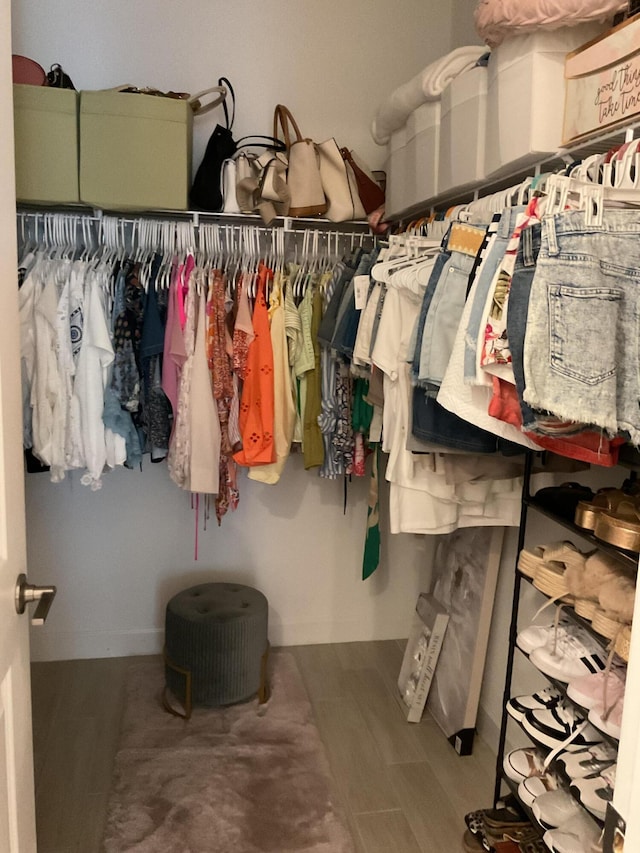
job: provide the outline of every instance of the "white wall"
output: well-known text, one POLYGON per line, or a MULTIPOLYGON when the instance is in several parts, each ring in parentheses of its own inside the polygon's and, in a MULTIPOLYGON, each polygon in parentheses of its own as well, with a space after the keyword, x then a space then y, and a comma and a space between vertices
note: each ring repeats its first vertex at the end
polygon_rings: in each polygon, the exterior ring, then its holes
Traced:
MULTIPOLYGON (((339 143, 356 149, 374 169, 383 163, 385 150, 374 143, 368 129, 380 100, 450 48, 452 20, 451 5, 433 0, 396 0, 392 3, 367 0, 239 0, 216 0, 108 0, 49 0, 12 0, 13 52, 29 55, 46 68, 58 61, 68 71, 78 89, 104 88, 126 83, 194 93, 216 83, 219 76, 229 77, 237 94, 237 135, 271 132, 274 105, 280 101, 290 107, 303 132, 318 141, 335 135, 339 143)), ((221 109, 196 121, 193 164, 198 163, 207 138, 223 114, 221 109)))
POLYGON ((452 8, 452 44, 454 47, 474 44, 481 44, 482 42, 475 29, 475 25, 473 17, 473 10, 477 4, 475 0, 451 0, 452 8))
MULTIPOLYGON (((33 632, 34 659, 120 655, 154 652, 162 647, 164 603, 177 590, 205 579, 232 579, 258 586, 270 600, 271 641, 277 645, 406 636, 417 594, 429 585, 431 540, 408 536, 388 538, 381 568, 367 583, 360 581, 368 483, 355 481, 350 487, 347 514, 342 513, 342 483, 322 481, 294 458, 281 483, 273 488, 242 480, 240 510, 200 535, 200 558, 194 562, 194 517, 187 497, 171 483, 164 467, 145 464, 143 472, 120 471, 106 477, 102 492, 90 493, 74 478, 54 487, 43 474, 26 478, 31 582, 58 584, 59 594, 46 626, 33 632)), ((222 74, 232 79, 238 99, 236 135, 270 132, 274 104, 281 101, 291 108, 304 133, 318 140, 335 135, 340 143, 356 148, 374 167, 382 163, 386 152, 373 143, 368 129, 380 99, 452 47, 452 13, 449 3, 401 0, 392 3, 367 0, 236 0, 232 4, 214 0, 98 0, 89 4, 83 0, 13 0, 13 52, 33 57, 46 68, 59 61, 79 88, 106 88, 125 82, 193 92, 215 83, 222 74)), ((194 166, 221 111, 197 120, 194 166)))

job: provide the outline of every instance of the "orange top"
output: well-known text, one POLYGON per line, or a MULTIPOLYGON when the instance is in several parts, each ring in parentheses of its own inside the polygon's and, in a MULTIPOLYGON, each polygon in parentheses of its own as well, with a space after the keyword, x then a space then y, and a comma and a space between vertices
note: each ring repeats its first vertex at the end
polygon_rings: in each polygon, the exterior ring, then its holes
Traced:
POLYGON ((253 314, 254 338, 249 347, 246 374, 240 403, 239 426, 243 448, 232 456, 239 465, 250 467, 274 462, 276 458, 273 430, 274 426, 274 379, 273 354, 270 335, 268 310, 265 298, 265 286, 268 278, 272 278, 273 272, 261 263, 258 270, 258 289, 253 314))

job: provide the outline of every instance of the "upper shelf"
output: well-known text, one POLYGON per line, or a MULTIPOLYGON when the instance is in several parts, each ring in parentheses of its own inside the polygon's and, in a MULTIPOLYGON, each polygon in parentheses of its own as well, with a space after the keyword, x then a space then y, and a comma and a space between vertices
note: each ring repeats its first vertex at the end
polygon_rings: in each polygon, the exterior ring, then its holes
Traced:
POLYGON ((640 131, 640 120, 599 133, 572 143, 553 153, 524 164, 508 164, 501 170, 490 177, 473 183, 451 188, 446 192, 426 199, 394 215, 394 221, 403 221, 413 219, 426 215, 435 210, 442 210, 457 204, 466 204, 480 197, 503 191, 520 183, 532 175, 556 170, 564 164, 584 159, 595 154, 601 154, 634 138, 640 131))

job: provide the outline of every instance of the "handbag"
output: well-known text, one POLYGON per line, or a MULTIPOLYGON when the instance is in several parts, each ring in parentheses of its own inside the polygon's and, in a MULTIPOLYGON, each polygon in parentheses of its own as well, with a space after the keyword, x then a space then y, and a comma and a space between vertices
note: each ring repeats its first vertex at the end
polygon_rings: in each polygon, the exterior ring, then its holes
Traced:
POLYGON ((385 202, 385 193, 373 177, 366 166, 362 162, 358 163, 353 153, 346 148, 340 148, 341 154, 345 161, 352 169, 354 174, 360 199, 365 212, 369 214, 383 206, 385 202))
POLYGON ((191 188, 190 201, 192 206, 212 212, 224 211, 225 205, 222 170, 224 162, 233 158, 237 151, 243 148, 260 147, 271 147, 284 150, 284 144, 278 140, 268 136, 258 135, 245 136, 236 141, 233 137, 233 125, 235 117, 235 95, 232 85, 227 78, 221 77, 218 82, 219 86, 224 85, 228 97, 222 101, 226 125, 217 125, 208 141, 204 156, 197 171, 191 188), (226 102, 230 97, 231 103, 231 117, 226 102))
POLYGON ((331 138, 318 145, 318 150, 320 162, 320 172, 323 188, 328 204, 326 218, 334 222, 365 219, 366 215, 359 196, 355 175, 349 163, 344 159, 334 138, 331 138))
POLYGON ((285 141, 288 163, 286 182, 291 196, 289 216, 313 216, 325 214, 328 207, 323 188, 320 170, 318 153, 315 145, 311 139, 303 137, 295 120, 286 106, 277 104, 274 111, 273 137, 278 138, 279 124, 285 141), (296 135, 293 141, 290 134, 289 125, 296 135))
POLYGON ((63 70, 62 66, 58 64, 53 64, 46 76, 47 78, 47 85, 54 88, 61 88, 75 90, 75 87, 69 75, 63 70))
POLYGON ((231 97, 232 108, 231 119, 227 107, 226 96, 222 103, 225 119, 225 126, 217 124, 207 143, 203 158, 197 170, 190 192, 190 206, 209 211, 220 211, 223 206, 222 183, 222 168, 224 161, 232 158, 236 150, 236 144, 232 135, 232 128, 235 115, 235 97, 233 88, 227 78, 221 77, 218 81, 218 86, 222 87, 224 82, 226 95, 231 97))
POLYGON ((36 61, 22 55, 12 54, 12 82, 15 84, 26 84, 40 86, 48 86, 47 75, 43 68, 36 61))

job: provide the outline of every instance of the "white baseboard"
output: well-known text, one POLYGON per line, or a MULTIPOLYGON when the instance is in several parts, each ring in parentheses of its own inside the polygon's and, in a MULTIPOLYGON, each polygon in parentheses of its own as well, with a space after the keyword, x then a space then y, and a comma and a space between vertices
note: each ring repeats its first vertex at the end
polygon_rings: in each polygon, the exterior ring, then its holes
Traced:
MULTIPOLYGON (((122 631, 60 632, 50 631, 46 625, 31 630, 31 661, 44 661, 154 655, 162 652, 164 641, 164 628, 122 631)), ((269 639, 272 646, 284 646, 396 639, 407 636, 407 623, 399 620, 395 623, 372 626, 362 622, 281 624, 272 622, 269 626, 269 639)))

